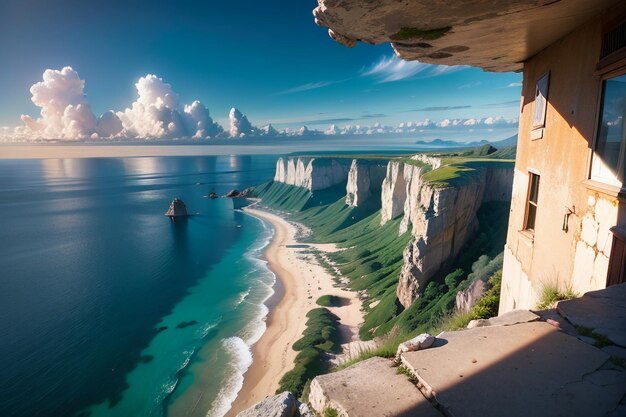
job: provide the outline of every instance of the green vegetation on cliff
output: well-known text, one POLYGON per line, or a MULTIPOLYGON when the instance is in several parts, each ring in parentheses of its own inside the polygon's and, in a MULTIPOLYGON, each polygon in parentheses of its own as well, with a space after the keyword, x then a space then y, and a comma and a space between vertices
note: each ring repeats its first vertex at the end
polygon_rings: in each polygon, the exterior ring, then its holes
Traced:
POLYGON ((448 262, 428 283, 422 295, 410 307, 403 311, 396 317, 389 320, 375 331, 375 335, 382 335, 394 329, 398 332, 410 336, 429 331, 439 330, 443 320, 450 315, 455 304, 457 292, 466 289, 476 279, 487 281, 490 276, 502 267, 502 257, 501 252, 505 242, 508 219, 508 203, 489 202, 482 205, 477 214, 480 226, 475 238, 470 240, 457 258, 448 262))
POLYGON ((324 357, 326 353, 336 353, 340 350, 339 339, 338 318, 328 310, 324 308, 317 308, 308 312, 306 327, 302 337, 294 343, 293 349, 299 352, 296 357, 294 368, 285 374, 280 380, 277 394, 288 390, 298 397, 302 396, 306 383, 315 377, 328 371, 328 364, 324 357))
POLYGON ((422 177, 424 181, 440 187, 457 186, 464 184, 474 176, 479 175, 482 169, 487 168, 493 168, 512 169, 515 161, 502 159, 486 157, 479 157, 473 158, 453 156, 442 157, 442 166, 438 169, 427 172, 422 177))
POLYGON ((324 307, 339 307, 345 304, 348 300, 342 297, 337 296, 333 295, 326 295, 319 297, 316 302, 316 304, 317 304, 324 307))
POLYGON ((263 205, 283 211, 290 212, 299 212, 314 207, 324 207, 331 203, 336 202, 338 199, 345 198, 345 185, 340 185, 317 191, 313 193, 306 188, 293 186, 278 182, 270 181, 256 187, 253 193, 253 197, 263 197, 263 205))
MULTIPOLYGON (((343 276, 347 277, 353 290, 366 291, 364 302, 365 314, 364 322, 360 329, 360 337, 365 340, 384 335, 393 330, 402 334, 411 335, 437 328, 453 309, 457 292, 466 288, 475 279, 487 280, 492 273, 501 267, 501 257, 497 256, 504 247, 509 208, 508 203, 491 202, 483 204, 477 214, 480 225, 475 238, 468 243, 457 258, 444 264, 441 270, 427 285, 421 297, 407 309, 403 309, 397 299, 396 291, 400 272, 403 265, 403 251, 412 237, 410 231, 398 236, 400 217, 380 226, 379 196, 375 196, 368 200, 366 205, 355 208, 347 206, 342 196, 332 203, 308 204, 302 197, 299 206, 304 208, 291 214, 291 218, 309 227, 312 233, 308 240, 321 243, 334 243, 344 250, 328 254, 343 276)), ((270 183, 257 191, 264 204, 275 209, 288 211, 294 205, 288 194, 302 196, 301 188, 279 183, 270 183)), ((488 159, 484 164, 505 164, 508 168, 511 163, 488 159)), ((483 163, 474 158, 472 163, 483 163)), ((424 175, 438 172, 441 168, 424 175)))
MULTIPOLYGON (((261 198, 263 205, 287 214, 289 218, 305 225, 311 232, 304 240, 319 243, 334 243, 342 250, 318 256, 322 263, 338 279, 347 279, 349 288, 360 292, 365 313, 360 335, 362 341, 380 337, 383 342, 379 348, 364 357, 393 355, 399 343, 423 332, 437 333, 441 330, 464 326, 473 318, 484 318, 497 314, 502 263, 502 249, 505 243, 509 211, 509 202, 484 202, 476 213, 478 220, 479 228, 455 258, 445 261, 439 270, 421 290, 420 296, 406 309, 398 302, 397 291, 400 274, 404 264, 404 252, 413 237, 411 229, 399 235, 400 217, 388 221, 381 227, 381 199, 378 193, 356 207, 345 205, 345 184, 320 191, 311 192, 306 189, 281 183, 269 182, 256 188, 255 195, 261 198), (457 293, 468 288, 476 280, 485 281, 487 290, 485 297, 466 315, 453 314, 457 293)), ((327 371, 327 354, 338 348, 337 341, 331 337, 328 309, 317 309, 312 311, 325 311, 322 317, 309 318, 304 336, 293 347, 299 351, 295 366, 281 381, 281 390, 290 390, 298 395, 305 391, 307 382, 314 376, 327 371)), ((395 158, 408 164, 423 166, 422 177, 426 182, 443 187, 462 185, 483 174, 485 168, 513 169, 513 161, 498 159, 493 148, 486 146, 476 150, 469 156, 458 152, 437 155, 442 159, 442 166, 434 170, 422 162, 403 157, 395 158)), ((318 305, 335 307, 339 302, 330 295, 318 298, 318 305)))

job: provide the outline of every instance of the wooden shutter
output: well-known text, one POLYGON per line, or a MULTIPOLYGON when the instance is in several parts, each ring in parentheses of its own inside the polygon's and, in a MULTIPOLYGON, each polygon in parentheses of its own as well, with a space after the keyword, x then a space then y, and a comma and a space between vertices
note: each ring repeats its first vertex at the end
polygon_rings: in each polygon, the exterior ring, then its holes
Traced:
POLYGON ((608 269, 606 287, 626 282, 625 276, 626 274, 626 231, 616 226, 610 229, 613 234, 613 239, 608 269))

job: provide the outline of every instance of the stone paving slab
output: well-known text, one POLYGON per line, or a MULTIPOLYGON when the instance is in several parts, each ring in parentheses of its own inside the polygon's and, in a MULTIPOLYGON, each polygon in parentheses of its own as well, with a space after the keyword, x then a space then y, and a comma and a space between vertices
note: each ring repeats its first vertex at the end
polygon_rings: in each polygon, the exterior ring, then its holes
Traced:
POLYGON ((626 283, 615 285, 602 290, 589 292, 579 298, 560 302, 557 305, 557 311, 570 322, 576 326, 580 326, 592 329, 597 333, 606 337, 616 344, 626 347, 626 283))
POLYGON ((456 417, 510 417, 601 416, 615 410, 626 391, 626 386, 619 377, 598 376, 589 380, 582 378, 593 374, 608 361, 609 355, 602 351, 560 331, 553 326, 544 322, 532 322, 508 326, 482 327, 454 332, 443 332, 431 349, 403 354, 402 361, 418 378, 418 384, 427 397, 434 399, 449 415, 456 417), (596 381, 606 381, 608 377, 613 382, 602 385, 596 381), (585 389, 589 390, 589 394, 584 394, 585 389))
POLYGON ((405 375, 398 374, 398 367, 392 367, 389 360, 381 358, 371 358, 340 371, 316 377, 312 382, 309 397, 309 401, 313 409, 323 416, 327 406, 335 409, 340 416, 359 417, 443 417, 409 380, 405 375))
POLYGON ((486 319, 472 320, 467 328, 494 326, 507 326, 534 321, 540 318, 538 315, 528 310, 514 310, 499 316, 486 319))

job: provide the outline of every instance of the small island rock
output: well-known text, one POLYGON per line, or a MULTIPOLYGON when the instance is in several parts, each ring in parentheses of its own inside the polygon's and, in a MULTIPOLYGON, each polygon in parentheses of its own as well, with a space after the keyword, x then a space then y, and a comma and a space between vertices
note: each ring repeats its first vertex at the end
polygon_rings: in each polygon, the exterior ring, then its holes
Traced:
POLYGON ((187 208, 184 202, 178 198, 174 198, 170 205, 168 211, 164 215, 171 217, 181 217, 188 216, 187 208))

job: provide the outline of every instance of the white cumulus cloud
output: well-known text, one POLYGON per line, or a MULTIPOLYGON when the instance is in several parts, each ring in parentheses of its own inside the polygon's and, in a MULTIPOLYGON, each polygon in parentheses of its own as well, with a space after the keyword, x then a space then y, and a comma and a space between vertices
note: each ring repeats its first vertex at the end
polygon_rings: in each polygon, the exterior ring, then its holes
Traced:
POLYGON ((113 137, 119 134, 123 131, 123 125, 120 119, 114 111, 110 110, 103 114, 98 118, 97 127, 97 131, 99 136, 104 138, 113 137))
POLYGON ((210 117, 209 110, 198 100, 180 110, 179 98, 171 86, 156 75, 150 74, 140 78, 135 85, 137 92, 137 100, 124 110, 116 112, 109 110, 99 117, 95 116, 85 96, 85 83, 74 69, 68 66, 59 70, 47 69, 43 75, 43 81, 38 82, 30 88, 33 103, 41 109, 41 116, 36 119, 28 115, 22 115, 23 127, 14 128, 11 133, 2 132, 3 139, 53 139, 70 140, 108 138, 116 137, 125 138, 174 138, 183 137, 204 138, 216 136, 224 130, 210 117))
POLYGON ((43 74, 43 81, 35 83, 30 89, 32 102, 41 109, 41 117, 35 119, 28 115, 20 116, 26 127, 24 134, 43 138, 53 138, 74 140, 88 137, 95 133, 96 125, 96 119, 84 94, 84 81, 80 79, 77 72, 67 65, 60 70, 47 69, 43 74))
POLYGON ((210 137, 214 137, 221 133, 223 129, 218 123, 214 122, 210 115, 208 108, 196 99, 191 105, 185 105, 184 110, 183 117, 186 129, 195 138, 210 137))
POLYGON ((233 137, 241 137, 254 134, 256 129, 254 128, 245 115, 242 114, 238 109, 233 107, 230 111, 229 115, 230 123, 230 135, 233 137))
POLYGON ((160 78, 153 74, 149 74, 144 77, 141 77, 135 85, 138 95, 138 99, 122 112, 117 113, 128 135, 143 138, 157 138, 183 136, 184 132, 183 121, 178 110, 179 102, 178 95, 174 93, 170 84, 166 83, 160 78))

